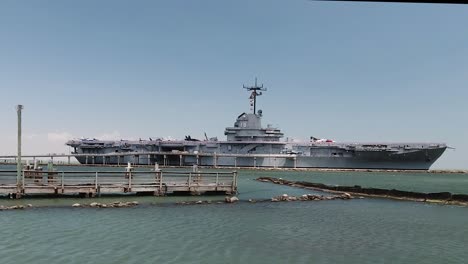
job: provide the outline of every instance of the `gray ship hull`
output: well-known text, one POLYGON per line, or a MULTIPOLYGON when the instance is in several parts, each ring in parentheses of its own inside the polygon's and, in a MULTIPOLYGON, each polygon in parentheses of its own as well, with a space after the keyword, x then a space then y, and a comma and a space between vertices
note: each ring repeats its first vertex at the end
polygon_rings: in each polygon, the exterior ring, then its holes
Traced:
POLYGON ((252 167, 275 168, 321 168, 344 169, 375 169, 398 170, 428 170, 433 163, 444 153, 445 147, 413 151, 405 153, 378 152, 358 153, 357 155, 346 157, 335 156, 327 157, 318 157, 304 156, 292 154, 288 155, 277 155, 273 154, 269 155, 256 154, 244 155, 231 155, 225 156, 221 154, 208 153, 202 154, 178 153, 158 153, 156 152, 124 154, 119 156, 111 153, 106 155, 91 155, 87 156, 77 155, 77 160, 82 164, 97 164, 120 165, 129 163, 137 165, 153 165, 157 163, 163 166, 190 166, 194 165, 216 167, 252 167))

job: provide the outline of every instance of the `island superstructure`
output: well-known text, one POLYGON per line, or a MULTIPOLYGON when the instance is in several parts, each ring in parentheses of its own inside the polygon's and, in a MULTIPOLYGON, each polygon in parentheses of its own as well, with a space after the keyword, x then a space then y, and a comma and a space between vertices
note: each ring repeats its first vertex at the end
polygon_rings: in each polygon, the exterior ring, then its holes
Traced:
POLYGON ((339 142, 311 137, 309 141, 299 142, 293 142, 282 139, 284 135, 281 130, 270 125, 263 128, 261 122, 263 115, 262 110, 256 110, 256 100, 266 89, 255 82, 254 86, 243 86, 250 94, 250 103, 252 112, 240 114, 232 127, 225 127, 226 140, 222 141, 215 138, 206 138, 200 141, 187 136, 182 140, 173 140, 160 138, 134 141, 127 140, 113 141, 107 141, 96 139, 82 139, 70 140, 66 144, 72 147, 76 159, 83 164, 125 164, 129 162, 133 164, 150 165, 156 163, 167 166, 189 166, 194 165, 220 167, 261 167, 284 168, 320 168, 365 169, 427 170, 443 153, 447 147, 445 143, 386 143, 382 142, 364 143, 353 143, 339 142))

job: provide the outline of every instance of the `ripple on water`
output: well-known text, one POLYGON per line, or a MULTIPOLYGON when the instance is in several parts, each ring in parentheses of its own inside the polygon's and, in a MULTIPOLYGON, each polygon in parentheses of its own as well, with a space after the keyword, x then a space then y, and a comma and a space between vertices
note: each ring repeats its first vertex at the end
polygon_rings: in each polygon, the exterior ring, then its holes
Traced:
POLYGON ((18 212, 10 211, 1 212, 2 238, 0 254, 3 263, 187 263, 280 263, 369 263, 382 262, 403 263, 423 261, 429 263, 457 263, 468 257, 465 249, 468 233, 465 220, 468 216, 466 208, 446 206, 424 205, 419 203, 366 199, 365 200, 282 203, 272 203, 189 206, 144 206, 133 208, 99 210, 92 208, 69 209, 65 208, 44 208, 18 212))

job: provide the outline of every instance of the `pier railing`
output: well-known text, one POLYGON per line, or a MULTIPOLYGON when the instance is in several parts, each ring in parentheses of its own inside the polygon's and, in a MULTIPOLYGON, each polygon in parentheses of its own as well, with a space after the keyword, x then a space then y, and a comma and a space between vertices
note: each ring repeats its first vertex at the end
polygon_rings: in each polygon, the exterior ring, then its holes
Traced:
POLYGON ((137 193, 151 193, 155 195, 163 195, 176 192, 189 192, 193 194, 198 194, 208 192, 237 193, 237 171, 225 172, 210 172, 194 171, 190 172, 182 171, 115 171, 51 171, 23 170, 22 177, 19 181, 16 175, 16 171, 0 171, 0 194, 8 194, 18 196, 26 194, 79 194, 87 196, 94 196, 102 194, 137 193))

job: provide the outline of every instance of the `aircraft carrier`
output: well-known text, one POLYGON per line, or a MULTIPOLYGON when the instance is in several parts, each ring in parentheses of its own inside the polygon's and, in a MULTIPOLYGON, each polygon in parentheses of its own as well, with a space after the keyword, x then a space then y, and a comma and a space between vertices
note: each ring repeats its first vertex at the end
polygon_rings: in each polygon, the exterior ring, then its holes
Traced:
POLYGON ((412 170, 428 170, 433 163, 441 156, 447 147, 445 143, 391 143, 375 142, 371 143, 337 142, 332 140, 310 137, 310 141, 298 142, 283 140, 283 134, 280 129, 270 126, 262 127, 261 121, 263 114, 262 110, 256 111, 256 98, 267 89, 255 82, 255 86, 244 86, 250 93, 250 104, 252 112, 240 114, 232 127, 225 128, 226 141, 206 137, 202 140, 194 139, 189 136, 182 140, 176 140, 159 138, 134 141, 125 140, 115 141, 105 141, 97 139, 84 139, 70 140, 66 144, 74 149, 72 153, 81 164, 125 164, 129 162, 136 165, 146 165, 157 164, 167 166, 190 166, 194 165, 220 167, 260 167, 283 168, 322 168, 357 169, 412 170))

